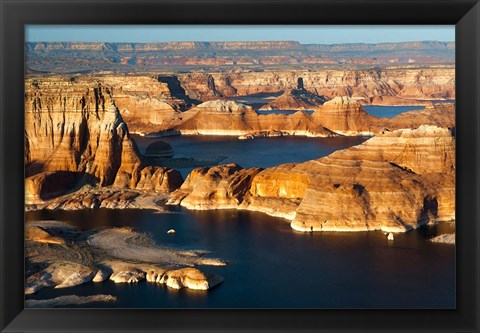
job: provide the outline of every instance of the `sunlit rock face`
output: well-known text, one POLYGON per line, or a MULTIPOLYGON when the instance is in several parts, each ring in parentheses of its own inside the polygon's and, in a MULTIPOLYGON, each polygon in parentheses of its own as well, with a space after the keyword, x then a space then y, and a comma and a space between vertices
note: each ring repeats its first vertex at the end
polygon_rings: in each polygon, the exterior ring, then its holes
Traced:
POLYGON ((171 204, 180 204, 191 209, 235 208, 261 211, 290 219, 292 228, 301 231, 355 231, 382 230, 390 232, 404 232, 432 220, 454 220, 455 204, 455 157, 455 139, 451 130, 425 125, 413 130, 403 129, 378 135, 360 145, 336 152, 326 157, 298 164, 285 164, 264 170, 239 168, 236 164, 194 170, 181 188, 172 194, 171 204), (233 188, 237 189, 237 195, 231 195, 233 188))
POLYGON ((385 129, 392 130, 406 128, 414 129, 419 127, 422 125, 429 125, 446 128, 455 128, 455 106, 449 103, 435 103, 434 105, 428 106, 422 110, 415 110, 402 113, 390 119, 383 118, 379 121, 376 129, 377 133, 384 132, 385 129))
POLYGON ((176 89, 176 85, 174 85, 168 77, 128 75, 106 75, 108 76, 90 77, 91 81, 98 80, 104 84, 112 88, 112 96, 117 107, 122 117, 127 124, 130 131, 135 132, 144 132, 160 130, 167 128, 181 121, 181 111, 191 107, 193 101, 181 91, 181 87, 176 89))
POLYGON ((310 173, 310 183, 292 221, 292 228, 302 231, 341 231, 380 230, 396 232, 405 231, 431 220, 448 220, 454 218, 454 190, 455 186, 454 173, 455 161, 454 157, 455 141, 451 132, 447 129, 428 126, 422 126, 416 130, 400 130, 375 137, 360 145, 334 153, 324 158, 299 165, 300 171, 310 173))
POLYGON ((291 135, 321 137, 327 137, 341 135, 376 135, 383 132, 403 128, 416 128, 423 124, 445 127, 455 127, 455 107, 450 104, 435 104, 424 109, 404 113, 390 119, 371 116, 364 110, 358 100, 343 95, 326 102, 321 106, 313 108, 314 112, 311 115, 304 111, 299 111, 292 114, 259 114, 252 107, 231 101, 219 100, 214 100, 203 103, 187 111, 182 114, 182 123, 172 129, 187 135, 226 135, 239 136, 244 139, 260 136, 266 137, 278 135, 291 135))
POLYGON ((108 185, 112 184, 118 171, 126 171, 133 175, 141 164, 135 144, 130 138, 127 127, 117 110, 110 93, 110 89, 99 84, 72 82, 60 78, 38 81, 32 79, 26 80, 26 106, 25 135, 28 149, 27 158, 28 162, 26 175, 43 171, 59 171, 84 172, 97 179, 101 185, 108 185))
POLYGON ((371 116, 364 110, 359 102, 349 97, 344 96, 342 97, 337 97, 325 103, 313 113, 312 117, 316 123, 320 123, 325 127, 334 132, 347 135, 352 134, 354 135, 360 133, 370 134, 373 130, 372 127, 374 127, 378 119, 372 116, 371 116))
MULTIPOLYGON (((298 79, 301 78, 305 89, 311 92, 331 99, 337 96, 346 96, 369 99, 378 96, 397 96, 404 99, 429 99, 455 98, 455 68, 437 68, 417 69, 354 70, 282 71, 268 71, 262 72, 246 71, 223 73, 213 73, 209 74, 213 79, 216 91, 222 91, 223 96, 248 95, 262 93, 275 93, 287 89, 295 89, 298 84, 298 79)), ((212 91, 208 87, 208 80, 203 76, 196 77, 189 74, 178 74, 178 78, 188 93, 200 100, 212 99, 212 91)))
POLYGON ((27 79, 25 83, 25 135, 26 191, 27 201, 59 192, 58 184, 71 185, 60 188, 70 190, 76 182, 82 184, 88 183, 104 186, 115 185, 124 188, 145 188, 145 175, 155 177, 153 189, 168 189, 177 181, 170 178, 179 176, 165 169, 143 171, 145 164, 142 160, 125 124, 113 100, 111 87, 78 78, 69 79, 60 77, 53 78, 27 79), (138 184, 142 179, 142 185, 138 184))
POLYGON ((217 100, 213 100, 201 104, 194 108, 184 112, 183 116, 184 122, 180 125, 173 128, 186 135, 224 135, 241 136, 261 132, 266 132, 281 131, 285 135, 318 136, 335 136, 335 134, 319 124, 315 124, 306 112, 299 111, 291 115, 283 114, 258 114, 252 107, 231 101, 217 100))
POLYGON ((172 193, 168 204, 179 204, 190 209, 217 209, 236 208, 242 201, 249 189, 252 178, 262 170, 258 168, 244 169, 236 164, 228 164, 209 168, 198 168, 192 171, 179 189, 172 193))
POLYGON ((255 127, 258 116, 254 109, 248 106, 230 101, 216 100, 203 103, 192 109, 184 113, 183 118, 186 120, 180 125, 174 128, 184 134, 222 135, 241 135, 250 132, 255 127))

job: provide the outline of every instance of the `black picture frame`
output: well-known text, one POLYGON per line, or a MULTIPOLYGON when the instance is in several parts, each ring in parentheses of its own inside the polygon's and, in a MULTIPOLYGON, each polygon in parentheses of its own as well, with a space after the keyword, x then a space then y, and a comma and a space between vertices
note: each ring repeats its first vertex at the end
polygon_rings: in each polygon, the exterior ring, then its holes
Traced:
POLYGON ((1 190, 0 194, 1 280, 0 328, 2 332, 71 332, 200 331, 255 332, 280 331, 405 332, 479 332, 479 240, 480 100, 480 5, 477 0, 457 0, 394 1, 382 0, 259 1, 167 0, 158 1, 110 0, 91 1, 87 0, 63 1, 1 0, 1 53, 0 172, 1 190), (456 97, 457 183, 456 187, 457 277, 457 309, 451 310, 206 310, 66 309, 24 309, 23 233, 24 201, 24 111, 24 24, 456 24, 456 97))

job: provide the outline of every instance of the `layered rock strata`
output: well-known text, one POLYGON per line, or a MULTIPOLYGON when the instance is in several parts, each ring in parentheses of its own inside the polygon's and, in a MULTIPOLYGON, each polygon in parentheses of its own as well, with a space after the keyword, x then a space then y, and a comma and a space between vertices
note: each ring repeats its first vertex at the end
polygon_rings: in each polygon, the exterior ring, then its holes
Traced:
POLYGON ((403 129, 381 134, 360 145, 336 152, 326 157, 298 164, 290 163, 263 170, 255 169, 243 169, 236 165, 228 165, 193 171, 182 186, 171 195, 169 204, 180 204, 191 209, 218 209, 231 208, 255 210, 289 219, 293 229, 301 231, 355 231, 382 230, 390 232, 403 232, 419 226, 431 220, 453 220, 455 209, 455 137, 450 129, 424 125, 415 130, 403 129))
POLYGON ((75 89, 78 99, 88 85, 93 86, 100 84, 105 90, 108 86, 109 93, 130 131, 142 134, 168 130, 185 122, 189 116, 184 111, 191 109, 202 102, 260 93, 272 93, 285 92, 282 96, 263 107, 269 109, 310 109, 338 96, 351 97, 363 104, 386 105, 431 105, 431 100, 455 98, 455 89, 454 68, 415 69, 360 70, 356 71, 346 70, 304 71, 292 70, 260 72, 244 71, 152 75, 117 75, 111 74, 60 76, 34 76, 26 81, 27 94, 31 91, 30 84, 34 81, 43 88, 60 89, 60 85, 54 86, 53 81, 70 82, 69 89, 63 89, 63 97, 68 97, 75 89))
MULTIPOLYGON (((313 93, 331 99, 337 96, 347 96, 351 97, 369 99, 378 96, 392 96, 404 99, 455 99, 455 71, 454 67, 434 68, 421 69, 409 68, 369 70, 330 70, 312 71, 294 70, 257 72, 248 70, 225 73, 211 73, 215 86, 215 91, 222 91, 224 96, 233 96, 233 92, 239 96, 263 93, 274 93, 288 89, 296 89, 298 85, 298 80, 302 78, 303 88, 313 93), (228 91, 222 88, 228 86, 228 91)), ((178 74, 178 78, 187 93, 201 100, 212 99, 212 93, 205 81, 198 79, 190 74, 178 74)))
POLYGON ((312 122, 310 116, 305 112, 299 111, 292 115, 276 114, 270 114, 262 115, 257 113, 252 107, 231 101, 217 100, 203 103, 192 109, 184 113, 184 122, 173 128, 182 134, 191 135, 231 135, 236 136, 247 135, 251 133, 265 131, 269 132, 274 131, 281 131, 290 135, 325 136, 334 136, 335 134, 321 126, 318 126, 312 122))
POLYGON ((164 192, 175 189, 182 181, 181 175, 176 171, 160 167, 148 167, 139 154, 136 144, 131 138, 126 124, 123 120, 112 97, 112 88, 99 83, 93 83, 89 80, 76 79, 72 81, 64 78, 52 78, 45 80, 27 79, 25 83, 25 144, 26 196, 27 203, 44 200, 57 195, 66 190, 74 190, 78 187, 87 183, 100 186, 112 186, 120 189, 134 189, 164 192))
POLYGON ((231 135, 243 138, 250 138, 258 136, 292 135, 326 137, 341 135, 375 135, 382 132, 403 128, 416 128, 423 124, 447 127, 453 127, 455 121, 454 106, 450 104, 436 104, 421 111, 416 110, 405 113, 391 119, 377 118, 368 114, 357 100, 345 96, 335 98, 314 109, 311 115, 303 111, 299 111, 292 114, 259 114, 251 107, 231 101, 216 100, 203 103, 183 114, 184 121, 173 129, 183 134, 190 135, 231 135))
POLYGON ((356 135, 361 134, 370 135, 374 133, 378 124, 378 118, 371 116, 364 110, 359 102, 349 97, 335 97, 335 98, 325 103, 319 108, 316 109, 312 115, 313 123, 322 124, 322 126, 336 133, 344 135, 356 135))

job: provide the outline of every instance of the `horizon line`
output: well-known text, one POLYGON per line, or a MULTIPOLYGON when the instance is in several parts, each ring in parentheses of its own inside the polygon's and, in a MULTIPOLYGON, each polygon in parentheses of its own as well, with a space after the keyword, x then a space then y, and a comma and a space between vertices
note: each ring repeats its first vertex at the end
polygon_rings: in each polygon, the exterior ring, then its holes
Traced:
POLYGON ((430 42, 451 43, 455 43, 455 41, 445 40, 412 40, 406 41, 388 42, 390 41, 370 43, 366 42, 355 42, 333 43, 302 43, 296 40, 237 40, 233 41, 221 40, 201 40, 191 40, 153 41, 149 42, 139 41, 100 41, 80 40, 58 41, 53 41, 37 40, 35 41, 25 41, 25 43, 98 43, 121 44, 133 44, 131 43, 140 44, 177 43, 230 43, 247 42, 252 43, 275 42, 293 42, 297 43, 301 45, 325 45, 329 46, 334 45, 347 45, 362 44, 366 45, 389 44, 411 43, 420 42, 430 42))

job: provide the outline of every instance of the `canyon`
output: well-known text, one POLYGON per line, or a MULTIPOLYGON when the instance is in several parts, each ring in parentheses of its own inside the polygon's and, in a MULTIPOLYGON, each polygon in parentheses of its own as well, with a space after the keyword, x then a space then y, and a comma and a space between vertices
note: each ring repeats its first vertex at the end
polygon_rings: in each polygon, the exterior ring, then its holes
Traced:
MULTIPOLYGON (((276 99, 259 106, 260 110, 277 109, 296 110, 321 108, 322 104, 337 97, 349 97, 363 105, 422 105, 430 108, 439 100, 450 100, 455 98, 454 68, 430 69, 417 70, 413 69, 375 71, 371 70, 355 71, 343 71, 337 70, 313 72, 301 71, 285 71, 261 72, 241 71, 237 73, 200 73, 145 75, 107 75, 103 74, 89 75, 57 76, 32 75, 26 83, 27 92, 32 91, 32 82, 44 82, 42 89, 47 89, 49 85, 59 93, 63 84, 69 82, 68 89, 80 91, 79 96, 83 94, 82 85, 93 87, 98 84, 107 89, 130 132, 144 134, 169 131, 179 126, 187 131, 193 131, 199 127, 188 124, 189 118, 198 111, 195 107, 212 100, 230 101, 238 96, 261 94, 279 94, 276 99)), ((297 131, 308 131, 307 127, 312 127, 311 132, 318 131, 317 135, 329 135, 315 124, 309 126, 305 125, 315 118, 300 114, 287 118, 268 115, 258 117, 247 111, 249 124, 233 125, 244 129, 239 135, 268 130, 283 130, 284 128, 267 128, 265 124, 278 122, 290 132, 297 131)), ((28 95, 31 100, 29 108, 33 109, 33 96, 28 95)))
MULTIPOLYGON (((255 209, 294 220, 291 226, 298 230, 330 230, 327 226, 310 225, 311 219, 324 218, 334 230, 364 230, 376 229, 402 231, 418 226, 417 222, 425 218, 417 213, 426 209, 423 202, 441 202, 445 212, 438 206, 435 213, 436 220, 452 218, 452 200, 438 201, 454 191, 453 164, 455 114, 453 104, 432 102, 423 110, 406 112, 392 118, 377 118, 367 114, 358 100, 349 96, 335 97, 312 109, 313 113, 299 111, 292 114, 260 114, 250 106, 227 100, 210 100, 181 112, 192 100, 183 100, 175 95, 185 94, 186 90, 171 91, 172 84, 161 82, 156 78, 142 76, 134 78, 106 77, 93 78, 88 76, 72 78, 63 77, 33 78, 26 79, 25 171, 26 209, 143 208, 162 210, 165 202, 184 205, 189 208, 236 208, 255 209), (337 152, 320 160, 265 169, 244 169, 232 164, 194 170, 185 181, 178 171, 154 164, 147 156, 143 156, 129 134, 130 123, 139 126, 147 113, 151 116, 146 120, 152 124, 152 116, 167 130, 186 135, 231 135, 246 138, 292 135, 330 137, 346 135, 363 135, 376 136, 359 146, 337 152), (329 197, 336 203, 341 194, 357 203, 348 209, 338 208, 339 212, 348 211, 365 217, 326 217, 316 212, 310 217, 308 201, 329 197), (399 212, 377 212, 366 198, 374 198, 375 191, 392 187, 392 191, 398 197, 407 182, 411 187, 403 197, 395 207, 399 212), (387 182, 396 179, 393 183, 373 185, 369 183, 371 168, 385 172, 376 176, 387 182), (325 188, 335 188, 333 192, 319 194, 315 184, 311 190, 308 186, 314 177, 325 188), (400 213, 407 199, 418 205, 408 217, 400 213), (360 176, 365 177, 365 183, 345 185, 346 180, 360 176), (437 167, 434 171, 421 167, 420 157, 437 167), (170 101, 169 108, 158 108, 160 100, 170 101), (440 180, 445 182, 446 190, 437 193, 440 180), (430 160, 430 155, 446 157, 441 160, 430 160), (266 195, 261 188, 270 187, 272 192, 266 195), (350 170, 347 175, 338 170, 350 170), (328 165, 325 170, 318 163, 328 165), (431 193, 426 189, 436 189, 431 193)), ((303 84, 298 79, 296 91, 304 91, 303 84)))
POLYGON ((404 232, 431 221, 453 220, 455 209, 455 181, 454 176, 455 162, 454 158, 455 140, 451 130, 434 126, 423 125, 416 129, 402 129, 380 134, 360 145, 336 152, 326 157, 298 164, 285 164, 263 170, 258 168, 244 169, 235 164, 193 170, 181 187, 172 193, 168 203, 175 205, 180 204, 189 209, 243 209, 260 211, 291 220, 291 228, 300 231, 356 231, 379 230, 390 232, 404 232))
MULTIPOLYGON (((450 68, 422 70, 301 72, 263 72, 158 74, 30 75, 25 81, 25 211, 42 211, 101 209, 135 209, 154 210, 161 215, 171 213, 169 206, 181 206, 191 210, 245 210, 265 213, 289 223, 293 232, 354 232, 379 230, 384 232, 403 233, 426 224, 455 220, 455 105, 441 102, 454 98, 454 82, 450 68), (364 143, 304 162, 282 164, 271 167, 241 167, 242 161, 218 165, 224 157, 213 162, 174 158, 174 149, 163 141, 148 145, 142 153, 130 132, 146 136, 193 135, 225 135, 245 139, 291 136, 322 137, 369 136, 364 143), (378 118, 368 114, 362 106, 371 104, 423 105, 424 109, 405 112, 391 118, 378 118), (254 106, 234 101, 237 96, 276 93, 262 105, 254 106), (185 179, 175 167, 183 163, 194 168, 185 179), (291 114, 261 113, 270 110, 298 110, 291 114)), ((224 281, 221 276, 204 271, 197 266, 224 266, 225 260, 207 257, 204 250, 175 250, 162 243, 155 243, 145 234, 130 228, 102 228, 85 231, 58 221, 33 220, 26 223, 26 294, 34 294, 45 288, 68 288, 92 282, 135 283, 144 281, 178 289, 209 290, 224 281)), ((53 300, 54 304, 70 301, 86 302, 90 299, 68 298, 53 300)), ((112 295, 100 295, 92 300, 115 301, 112 295)), ((431 242, 453 242, 449 236, 431 242)))

